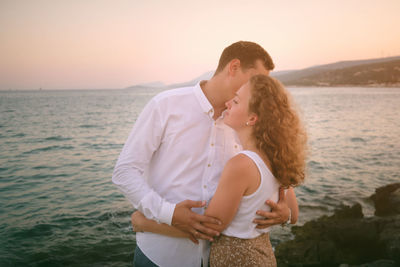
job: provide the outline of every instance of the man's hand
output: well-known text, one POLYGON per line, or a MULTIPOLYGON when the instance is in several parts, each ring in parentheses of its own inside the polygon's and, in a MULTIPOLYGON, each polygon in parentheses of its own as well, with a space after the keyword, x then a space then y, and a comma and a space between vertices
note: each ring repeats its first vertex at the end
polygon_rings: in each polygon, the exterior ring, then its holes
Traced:
POLYGON ((285 193, 283 188, 280 188, 279 193, 279 199, 278 203, 272 202, 274 201, 268 200, 267 199, 266 204, 272 208, 271 212, 264 211, 262 210, 258 210, 256 214, 260 216, 265 217, 265 219, 255 219, 253 222, 257 224, 256 228, 261 229, 263 229, 277 224, 281 224, 287 221, 288 221, 290 212, 288 205, 286 201, 285 193))
POLYGON ((141 227, 144 222, 146 219, 146 218, 141 212, 137 211, 135 211, 131 216, 131 222, 133 229, 134 232, 141 232, 143 231, 141 227))
POLYGON ((177 204, 174 211, 172 221, 172 225, 185 232, 189 233, 193 239, 202 239, 212 241, 214 236, 220 235, 218 234, 220 233, 210 228, 205 227, 202 223, 221 224, 218 220, 212 217, 198 214, 190 210, 193 208, 197 208, 204 207, 206 203, 205 201, 198 201, 186 200, 177 204))

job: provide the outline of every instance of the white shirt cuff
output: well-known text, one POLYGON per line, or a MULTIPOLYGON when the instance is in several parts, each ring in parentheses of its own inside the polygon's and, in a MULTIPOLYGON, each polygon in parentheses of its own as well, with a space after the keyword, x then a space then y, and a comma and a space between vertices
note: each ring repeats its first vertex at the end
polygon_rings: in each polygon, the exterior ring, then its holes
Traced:
POLYGON ((166 224, 171 225, 174 211, 176 204, 172 204, 168 202, 164 202, 161 208, 159 216, 159 221, 166 224))

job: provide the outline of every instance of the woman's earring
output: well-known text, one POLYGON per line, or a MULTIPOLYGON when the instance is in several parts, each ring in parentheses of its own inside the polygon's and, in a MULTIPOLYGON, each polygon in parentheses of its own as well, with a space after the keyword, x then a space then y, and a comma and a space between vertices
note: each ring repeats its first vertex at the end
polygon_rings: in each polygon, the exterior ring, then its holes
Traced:
POLYGON ((249 122, 246 122, 246 126, 249 126, 249 122))

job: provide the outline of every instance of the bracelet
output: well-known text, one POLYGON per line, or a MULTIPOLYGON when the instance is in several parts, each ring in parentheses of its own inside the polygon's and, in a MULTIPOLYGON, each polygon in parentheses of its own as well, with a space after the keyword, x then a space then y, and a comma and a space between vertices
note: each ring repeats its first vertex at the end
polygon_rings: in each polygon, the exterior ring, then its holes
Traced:
POLYGON ((289 226, 291 222, 291 211, 289 208, 289 215, 288 220, 282 223, 281 226, 284 227, 289 226))

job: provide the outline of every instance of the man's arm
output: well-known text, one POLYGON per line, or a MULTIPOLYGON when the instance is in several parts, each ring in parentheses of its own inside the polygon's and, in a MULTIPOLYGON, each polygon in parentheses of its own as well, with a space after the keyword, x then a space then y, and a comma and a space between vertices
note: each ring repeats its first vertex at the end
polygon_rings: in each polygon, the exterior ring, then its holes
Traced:
POLYGON ((207 239, 216 234, 216 231, 201 225, 201 222, 216 223, 217 221, 213 218, 194 213, 190 208, 197 207, 201 207, 203 203, 196 201, 184 201, 175 205, 165 200, 156 192, 150 187, 143 176, 144 172, 148 167, 154 153, 160 147, 165 126, 161 116, 161 112, 155 99, 152 99, 146 106, 139 116, 125 144, 116 164, 113 174, 112 181, 120 190, 132 204, 134 208, 142 212, 146 217, 168 225, 172 224, 184 231, 190 233, 202 232, 196 238, 207 239))
POLYGON ((255 219, 253 222, 257 224, 257 228, 261 229, 275 225, 280 224, 287 222, 290 215, 291 219, 291 223, 293 224, 297 222, 298 214, 298 206, 297 201, 294 190, 291 186, 287 191, 286 196, 283 188, 280 188, 279 195, 279 199, 278 204, 270 200, 266 200, 266 204, 270 206, 272 210, 269 212, 261 210, 258 210, 256 214, 260 216, 265 217, 265 219, 255 219))
POLYGON ((154 219, 162 223, 171 224, 172 216, 175 205, 166 201, 156 192, 150 187, 143 176, 144 171, 148 166, 154 153, 158 148, 161 142, 162 132, 164 127, 161 118, 156 101, 152 99, 143 110, 136 121, 132 130, 125 144, 119 157, 113 172, 112 181, 132 204, 134 208, 140 210, 147 218, 154 219))

